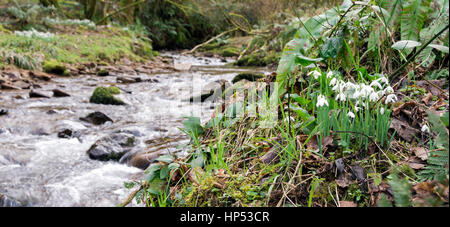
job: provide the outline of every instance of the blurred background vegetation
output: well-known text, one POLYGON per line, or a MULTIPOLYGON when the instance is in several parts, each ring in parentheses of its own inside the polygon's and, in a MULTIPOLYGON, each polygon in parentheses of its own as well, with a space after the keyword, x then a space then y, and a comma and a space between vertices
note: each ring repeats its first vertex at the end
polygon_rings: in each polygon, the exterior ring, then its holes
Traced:
POLYGON ((314 0, 310 1, 296 0, 165 0, 77 0, 73 1, 65 0, 0 0, 0 23, 9 30, 30 29, 44 30, 43 21, 46 16, 50 16, 68 19, 87 19, 98 25, 113 24, 124 26, 130 26, 143 32, 152 40, 154 49, 169 49, 190 48, 209 39, 213 36, 237 26, 241 28, 235 32, 244 35, 252 30, 276 23, 283 23, 287 18, 311 16, 326 8, 340 3, 342 1, 330 0, 314 0), (40 10, 37 4, 45 7, 46 11, 40 10))

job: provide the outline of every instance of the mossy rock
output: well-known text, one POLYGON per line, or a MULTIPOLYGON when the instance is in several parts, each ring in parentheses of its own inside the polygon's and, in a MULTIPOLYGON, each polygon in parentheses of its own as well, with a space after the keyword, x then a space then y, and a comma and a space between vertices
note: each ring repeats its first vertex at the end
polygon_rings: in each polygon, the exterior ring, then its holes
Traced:
POLYGON ((204 45, 201 49, 204 50, 208 50, 206 51, 217 49, 221 47, 222 45, 223 47, 223 43, 215 42, 216 43, 212 43, 204 45))
POLYGON ((120 90, 116 87, 99 87, 94 90, 94 91, 91 97, 90 98, 90 102, 92 103, 110 105, 125 105, 125 103, 121 100, 113 96, 113 95, 120 94, 120 90))
POLYGON ((109 71, 105 69, 101 69, 103 70, 99 70, 97 73, 97 75, 102 77, 107 76, 109 75, 109 71))
POLYGON ((244 73, 243 73, 241 73, 239 74, 233 78, 232 82, 233 84, 245 79, 245 80, 252 81, 252 82, 265 77, 263 74, 244 73))
POLYGON ((3 27, 4 26, 0 24, 0 33, 11 34, 12 34, 14 33, 9 30, 3 27))
POLYGON ((236 62, 235 64, 239 66, 266 66, 264 62, 262 57, 260 57, 256 54, 251 54, 253 55, 248 55, 243 57, 237 61, 236 62))
POLYGON ((279 54, 278 54, 274 52, 267 53, 263 52, 258 52, 260 53, 256 53, 242 57, 241 59, 235 62, 235 65, 240 66, 252 66, 263 67, 278 64, 280 58, 279 54))
POLYGON ((43 66, 43 68, 44 72, 58 75, 65 76, 69 76, 70 74, 65 65, 57 62, 58 61, 52 60, 47 60, 49 61, 44 61, 43 66))
POLYGON ((240 53, 238 49, 234 47, 230 47, 223 49, 220 54, 221 56, 226 57, 230 57, 239 56, 240 53))

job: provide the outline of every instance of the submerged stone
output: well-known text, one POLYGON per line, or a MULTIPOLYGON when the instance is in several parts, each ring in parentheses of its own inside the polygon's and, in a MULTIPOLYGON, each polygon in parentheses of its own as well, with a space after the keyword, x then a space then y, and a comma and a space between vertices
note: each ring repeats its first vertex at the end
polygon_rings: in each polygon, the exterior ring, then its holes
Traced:
POLYGON ((113 120, 103 113, 101 112, 96 111, 96 112, 91 113, 85 117, 80 118, 80 120, 91 123, 92 124, 97 125, 101 125, 109 121, 112 122, 113 122, 113 120))
POLYGON ((109 135, 102 138, 95 142, 87 152, 90 158, 94 160, 107 161, 112 160, 116 160, 116 161, 120 160, 122 156, 129 152, 136 144, 136 140, 134 136, 129 134, 121 133, 117 133, 115 134, 109 135))

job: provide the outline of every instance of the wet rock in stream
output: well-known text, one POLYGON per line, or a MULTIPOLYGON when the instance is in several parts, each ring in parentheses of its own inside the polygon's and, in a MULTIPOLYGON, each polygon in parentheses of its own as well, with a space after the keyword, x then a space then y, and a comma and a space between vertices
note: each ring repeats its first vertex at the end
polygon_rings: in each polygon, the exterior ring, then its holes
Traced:
POLYGON ((21 202, 15 199, 2 194, 0 194, 0 207, 23 207, 26 205, 21 202))
POLYGON ((31 90, 29 94, 30 98, 50 98, 50 97, 39 92, 38 92, 31 90))
POLYGON ((229 82, 225 80, 219 80, 209 83, 203 87, 200 96, 194 96, 190 98, 188 99, 190 100, 185 100, 183 101, 196 102, 204 102, 208 99, 213 100, 219 99, 223 96, 222 95, 226 88, 230 86, 229 82))
POLYGON ((92 103, 110 105, 126 105, 123 101, 118 98, 114 97, 114 95, 120 94, 120 90, 116 87, 97 87, 90 98, 90 102, 92 103))
POLYGON ((87 152, 90 158, 94 160, 107 161, 112 160, 116 160, 116 161, 120 160, 122 156, 131 151, 133 147, 137 144, 136 138, 132 135, 124 133, 114 133, 114 134, 106 136, 102 138, 95 142, 87 152))
POLYGON ((67 93, 58 89, 54 89, 53 92, 53 96, 56 97, 69 97, 71 96, 67 93))
POLYGON ((103 113, 101 112, 96 111, 96 112, 91 113, 85 117, 81 117, 80 120, 83 121, 96 125, 101 125, 109 121, 112 122, 113 122, 113 120, 103 113))
POLYGON ((8 114, 8 110, 4 109, 0 109, 0 116, 3 116, 8 114))
POLYGON ((60 131, 59 131, 57 135, 59 139, 60 138, 66 139, 77 138, 81 138, 79 137, 83 134, 79 131, 77 131, 70 129, 64 129, 60 131))

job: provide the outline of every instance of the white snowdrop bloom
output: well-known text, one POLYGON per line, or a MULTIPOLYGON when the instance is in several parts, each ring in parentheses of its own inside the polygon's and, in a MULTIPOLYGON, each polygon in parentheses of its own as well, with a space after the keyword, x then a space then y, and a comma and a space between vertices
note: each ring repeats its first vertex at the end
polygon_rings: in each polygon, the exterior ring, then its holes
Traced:
POLYGON ((369 97, 374 91, 374 89, 370 86, 368 86, 364 84, 361 85, 361 90, 360 92, 362 97, 365 98, 369 97))
POLYGON ((339 93, 343 93, 343 91, 345 87, 345 82, 341 80, 340 79, 332 89, 334 91, 339 93))
POLYGON ((379 93, 377 92, 372 92, 369 97, 369 101, 372 102, 378 101, 379 97, 379 93))
POLYGON ((395 94, 391 94, 389 95, 388 95, 386 99, 385 104, 392 103, 396 102, 398 99, 396 95, 395 94))
POLYGON ((340 93, 336 96, 336 100, 339 101, 346 101, 346 95, 345 97, 344 93, 340 92, 342 93, 340 93))
POLYGON ((375 87, 375 86, 379 88, 380 89, 382 89, 382 87, 380 83, 376 81, 373 81, 370 85, 371 87, 375 87))
POLYGON ((390 86, 389 86, 383 90, 384 94, 389 94, 394 93, 394 91, 392 87, 390 86))
POLYGON ((315 70, 311 72, 307 75, 311 75, 316 79, 318 79, 320 75, 321 76, 322 75, 319 71, 315 70))
POLYGON ((349 89, 357 89, 358 87, 359 86, 351 82, 347 82, 345 85, 346 88, 349 89))
POLYGON ((318 96, 318 97, 316 106, 319 107, 321 107, 325 105, 327 106, 329 105, 327 100, 325 96, 321 95, 318 96))
POLYGON ((381 82, 385 84, 389 84, 389 80, 385 77, 383 76, 376 80, 377 82, 381 82))
POLYGON ((358 89, 357 88, 353 94, 353 97, 352 98, 356 99, 360 98, 361 94, 360 90, 358 89))
POLYGON ((337 92, 340 86, 340 81, 337 81, 335 85, 336 86, 333 86, 332 90, 336 92, 337 92))
POLYGON ((332 86, 336 85, 337 81, 336 77, 335 79, 334 77, 330 82, 330 86, 332 86))
POLYGON ((355 114, 352 112, 348 112, 347 116, 354 119, 355 118, 355 114))
POLYGON ((326 78, 332 78, 334 76, 333 71, 329 71, 326 76, 328 77, 326 78))
POLYGON ((425 133, 430 133, 430 129, 429 128, 425 123, 421 129, 422 132, 425 133))
POLYGON ((53 38, 54 36, 54 34, 47 32, 46 33, 37 31, 34 29, 29 30, 31 31, 16 31, 13 33, 17 36, 24 36, 30 38, 34 37, 39 38, 53 38))
POLYGON ((380 107, 380 114, 384 115, 385 111, 386 110, 382 107, 381 109, 380 107))

